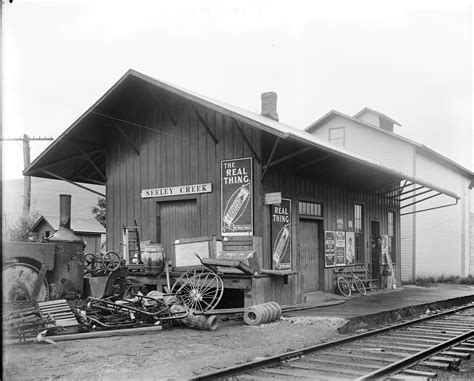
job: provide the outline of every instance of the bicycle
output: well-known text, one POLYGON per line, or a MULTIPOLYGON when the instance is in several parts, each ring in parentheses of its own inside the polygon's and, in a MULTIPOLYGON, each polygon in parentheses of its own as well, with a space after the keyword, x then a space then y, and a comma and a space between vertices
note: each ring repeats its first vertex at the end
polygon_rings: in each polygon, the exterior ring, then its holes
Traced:
POLYGON ((351 295, 353 289, 356 289, 361 295, 366 295, 366 289, 361 279, 351 271, 349 272, 344 272, 344 267, 338 270, 334 270, 334 273, 337 277, 337 281, 336 281, 339 292, 345 297, 349 298, 351 295), (350 276, 349 282, 347 277, 350 276))

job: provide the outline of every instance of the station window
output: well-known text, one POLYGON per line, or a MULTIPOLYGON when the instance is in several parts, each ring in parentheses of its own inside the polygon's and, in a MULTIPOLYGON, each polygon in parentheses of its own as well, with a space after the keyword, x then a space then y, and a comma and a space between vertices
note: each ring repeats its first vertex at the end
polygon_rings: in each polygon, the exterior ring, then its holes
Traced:
POLYGON ((364 230, 363 232, 364 220, 363 205, 359 204, 354 204, 354 221, 355 243, 355 263, 364 263, 364 230))
POLYGON ((322 217, 322 205, 321 203, 317 203, 305 202, 300 201, 299 204, 299 215, 306 215, 311 216, 322 217))
POLYGON ((345 128, 343 127, 339 127, 335 128, 330 128, 329 131, 329 141, 334 144, 340 146, 344 147, 345 145, 345 128))

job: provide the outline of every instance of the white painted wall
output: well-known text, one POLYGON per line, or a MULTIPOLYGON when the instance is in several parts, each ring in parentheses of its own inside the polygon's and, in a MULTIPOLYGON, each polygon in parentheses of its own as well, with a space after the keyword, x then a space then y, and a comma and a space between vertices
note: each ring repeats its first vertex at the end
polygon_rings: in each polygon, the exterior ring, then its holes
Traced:
POLYGON ((338 116, 336 116, 314 132, 313 134, 327 141, 329 140, 329 129, 337 127, 345 127, 345 148, 377 161, 409 175, 413 175, 413 156, 414 150, 413 146, 406 142, 394 138, 384 132, 338 116))
MULTIPOLYGON (((416 177, 443 188, 454 192, 462 198, 456 206, 409 215, 401 216, 401 281, 412 281, 414 272, 416 276, 460 275, 474 274, 474 253, 470 252, 469 239, 470 201, 467 178, 448 167, 417 151, 414 145, 378 130, 339 116, 336 116, 312 133, 325 140, 329 140, 329 128, 345 127, 345 148, 398 170, 408 175, 416 177)), ((446 196, 440 196, 400 211, 405 212, 433 207, 453 202, 453 199, 446 196)), ((367 123, 378 124, 376 120, 365 120, 374 114, 366 113, 362 116, 367 123)), ((418 198, 425 198, 424 194, 418 198)))
MULTIPOLYGON (((417 238, 416 245, 416 263, 417 275, 423 276, 457 275, 465 276, 469 273, 469 239, 468 224, 469 198, 466 191, 468 186, 467 179, 456 172, 421 153, 416 154, 416 176, 455 193, 462 198, 456 205, 445 208, 425 212, 417 214, 416 225, 417 238)), ((419 204, 418 210, 452 203, 454 199, 444 196, 439 196, 419 204)))
POLYGON ((376 126, 380 127, 380 123, 379 116, 373 113, 368 111, 365 111, 356 117, 359 119, 366 122, 376 126))

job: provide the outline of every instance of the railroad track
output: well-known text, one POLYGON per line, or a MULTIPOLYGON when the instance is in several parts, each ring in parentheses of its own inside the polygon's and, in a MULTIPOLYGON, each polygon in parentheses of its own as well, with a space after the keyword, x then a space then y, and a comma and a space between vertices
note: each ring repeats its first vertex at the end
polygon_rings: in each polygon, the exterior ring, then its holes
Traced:
POLYGON ((468 360, 474 351, 474 305, 467 305, 455 309, 395 325, 390 326, 299 350, 197 376, 193 380, 227 379, 234 380, 263 380, 273 379, 277 380, 306 379, 354 379, 358 380, 379 379, 435 379, 440 371, 446 377, 446 372, 455 371, 463 360, 468 360))

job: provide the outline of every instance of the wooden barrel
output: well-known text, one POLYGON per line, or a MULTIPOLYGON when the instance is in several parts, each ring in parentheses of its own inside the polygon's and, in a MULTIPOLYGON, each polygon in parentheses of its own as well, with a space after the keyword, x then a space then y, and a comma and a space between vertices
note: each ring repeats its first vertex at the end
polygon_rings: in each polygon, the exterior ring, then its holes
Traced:
POLYGON ((146 244, 143 252, 142 253, 142 262, 144 263, 145 275, 157 275, 161 273, 164 269, 165 259, 164 246, 160 244, 146 244))

